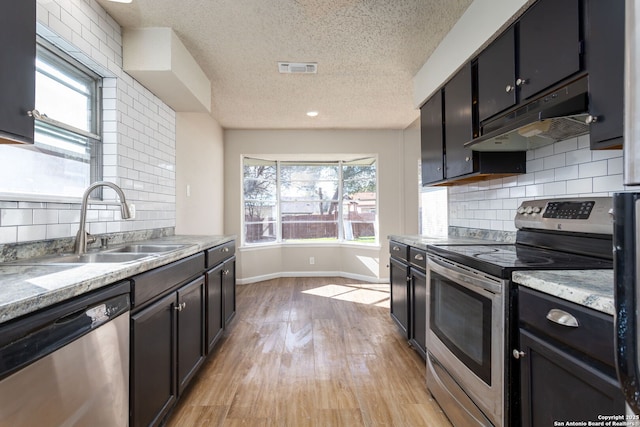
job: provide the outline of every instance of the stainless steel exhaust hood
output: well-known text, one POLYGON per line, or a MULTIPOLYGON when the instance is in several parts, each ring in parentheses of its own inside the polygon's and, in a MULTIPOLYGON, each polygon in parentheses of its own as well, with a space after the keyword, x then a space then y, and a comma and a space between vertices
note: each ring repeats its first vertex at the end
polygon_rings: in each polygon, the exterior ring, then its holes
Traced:
POLYGON ((589 133, 588 94, 588 86, 587 77, 585 76, 577 80, 543 95, 496 118, 481 124, 481 136, 465 144, 465 147, 477 151, 524 151, 541 147, 559 141, 589 133))

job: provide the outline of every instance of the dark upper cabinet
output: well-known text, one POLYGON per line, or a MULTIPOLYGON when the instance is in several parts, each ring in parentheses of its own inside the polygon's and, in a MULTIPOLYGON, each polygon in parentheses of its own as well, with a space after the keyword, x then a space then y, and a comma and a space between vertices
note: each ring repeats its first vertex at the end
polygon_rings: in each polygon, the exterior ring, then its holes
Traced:
POLYGON ((34 125, 33 118, 28 115, 29 111, 33 110, 35 102, 36 8, 36 0, 20 0, 22 1, 3 2, 0 18, 0 38, 2 45, 0 53, 0 94, 0 143, 13 142, 33 143, 34 135, 34 125))
POLYGON ((515 27, 511 27, 484 50, 480 53, 477 59, 478 73, 478 110, 479 120, 482 121, 516 104, 516 96, 515 83, 516 79, 515 58, 515 27))
POLYGON ((472 85, 471 64, 468 63, 444 86, 444 125, 445 132, 446 178, 451 178, 473 172, 473 154, 470 148, 465 148, 464 144, 473 138, 472 101, 472 85))
POLYGON ((520 90, 520 99, 524 100, 557 83, 581 69, 580 57, 581 53, 580 19, 579 0, 540 0, 529 9, 525 13, 519 20, 519 47, 518 51, 519 67, 517 73, 516 84, 520 90))
POLYGON ((623 128, 624 90, 624 46, 625 6, 624 0, 611 0, 605 2, 601 0, 585 0, 586 27, 585 40, 585 62, 589 77, 589 113, 591 117, 590 132, 591 148, 607 148, 618 147, 622 145, 623 128))
POLYGON ((440 181, 444 179, 444 162, 443 149, 444 151, 442 112, 442 94, 439 89, 421 108, 421 156, 422 182, 423 184, 440 181))

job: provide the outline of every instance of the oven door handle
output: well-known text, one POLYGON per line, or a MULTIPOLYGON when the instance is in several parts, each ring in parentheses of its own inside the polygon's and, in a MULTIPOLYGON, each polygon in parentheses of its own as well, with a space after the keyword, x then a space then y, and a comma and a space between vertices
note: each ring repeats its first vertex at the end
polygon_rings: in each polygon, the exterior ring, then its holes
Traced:
POLYGON ((493 294, 502 294, 503 290, 503 284, 501 280, 470 268, 465 267, 452 263, 432 254, 428 254, 427 269, 435 272, 455 282, 472 290, 477 291, 481 289, 493 294))

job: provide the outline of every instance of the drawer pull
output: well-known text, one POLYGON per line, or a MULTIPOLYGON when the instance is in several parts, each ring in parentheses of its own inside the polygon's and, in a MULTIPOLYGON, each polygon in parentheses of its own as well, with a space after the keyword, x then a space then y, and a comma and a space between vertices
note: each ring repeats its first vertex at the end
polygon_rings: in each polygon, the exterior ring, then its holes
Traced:
POLYGON ((416 254, 414 257, 414 259, 420 261, 424 261, 424 256, 421 254, 416 254))
POLYGON ((227 247, 223 247, 222 250, 222 252, 227 253, 225 252, 229 252, 229 248, 227 247))
POLYGON ((574 327, 574 328, 579 326, 578 320, 571 314, 565 311, 558 309, 551 309, 548 313, 546 317, 549 320, 560 325, 570 327, 574 327))
POLYGON ((400 249, 398 246, 393 246, 392 250, 397 252, 401 250, 400 249))

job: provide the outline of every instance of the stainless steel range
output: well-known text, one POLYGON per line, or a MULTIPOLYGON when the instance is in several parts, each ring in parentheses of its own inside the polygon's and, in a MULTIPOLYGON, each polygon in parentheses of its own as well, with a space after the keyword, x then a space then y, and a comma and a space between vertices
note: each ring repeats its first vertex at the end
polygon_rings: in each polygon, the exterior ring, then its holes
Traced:
POLYGON ((516 244, 429 246, 427 268, 428 299, 427 356, 427 386, 455 426, 487 426, 520 425, 519 397, 519 365, 512 354, 518 343, 517 287, 511 280, 512 272, 518 270, 540 270, 611 269, 613 220, 611 215, 612 199, 607 197, 594 198, 552 199, 526 201, 518 208, 514 223, 518 229, 516 244))

